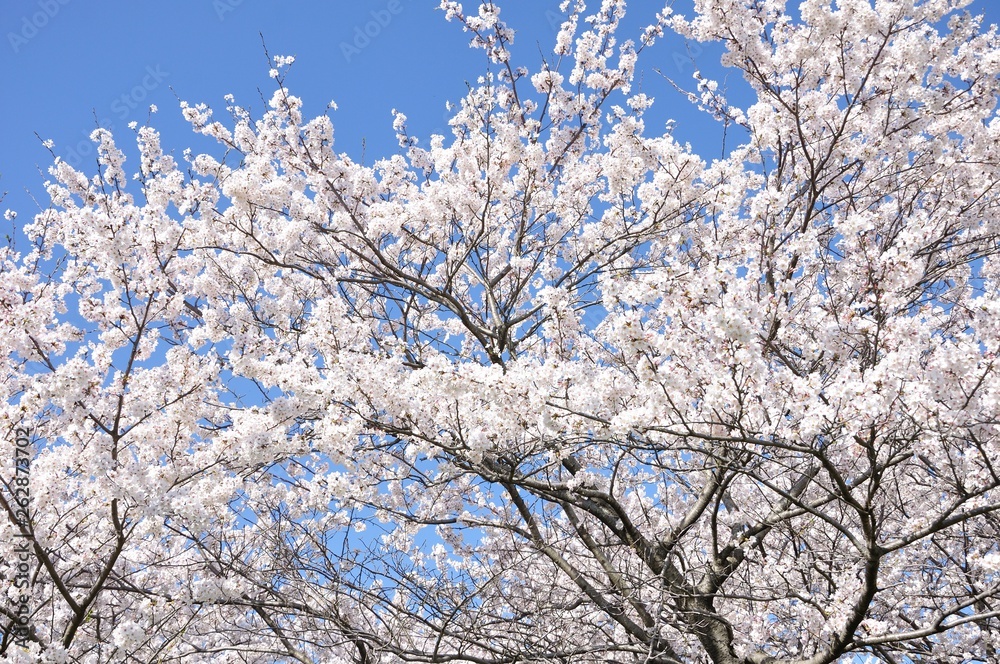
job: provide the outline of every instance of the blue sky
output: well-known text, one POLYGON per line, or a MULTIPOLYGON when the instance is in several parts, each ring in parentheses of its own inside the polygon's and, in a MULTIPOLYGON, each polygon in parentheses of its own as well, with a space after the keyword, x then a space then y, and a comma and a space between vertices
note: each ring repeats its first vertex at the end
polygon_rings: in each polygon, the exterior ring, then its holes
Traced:
MULTIPOLYGON (((146 122, 149 103, 160 108, 152 122, 164 135, 164 147, 179 155, 184 148, 204 149, 181 119, 177 99, 204 103, 221 110, 228 92, 258 115, 273 88, 261 40, 261 32, 271 55, 297 56, 286 84, 305 101, 307 116, 321 113, 331 99, 340 107, 333 115, 338 149, 360 159, 364 143, 366 163, 395 150, 390 111, 396 107, 408 116, 410 133, 420 137, 446 132, 445 100, 458 101, 469 82, 486 70, 485 54, 468 48, 468 36, 455 24, 446 22, 436 0, 303 0, 283 3, 261 0, 5 0, 0 3, 0 68, 6 80, 0 100, 0 192, 9 192, 1 207, 19 211, 18 227, 29 220, 46 202, 42 186, 51 157, 35 135, 56 141, 55 153, 93 174, 94 149, 86 138, 98 122, 114 131, 120 144, 132 143, 128 122, 146 122)), ((692 108, 653 68, 690 86, 694 68, 717 75, 720 47, 692 45, 672 36, 648 53, 639 89, 657 98, 657 119, 676 118, 674 134, 708 158, 721 154, 721 126, 692 108)), ((517 31, 514 60, 536 71, 541 51, 549 57, 559 21, 558 0, 510 0, 501 4, 503 17, 517 31)), ((632 1, 625 36, 637 36, 639 26, 661 6, 659 0, 632 1)), ((972 9, 1000 21, 1000 6, 993 0, 975 0, 972 9)), ((676 11, 688 11, 692 0, 675 0, 676 11)), ((729 75, 729 85, 739 88, 738 76, 729 75)), ((467 12, 478 4, 472 0, 465 3, 467 12)))
MULTIPOLYGON (((0 5, 0 68, 6 80, 0 100, 0 190, 9 192, 1 207, 19 211, 19 226, 39 210, 29 195, 46 204, 42 186, 51 157, 35 135, 56 141, 55 153, 93 174, 94 151, 86 137, 99 122, 113 130, 120 145, 131 141, 128 122, 146 122, 149 103, 160 109, 152 122, 164 135, 164 147, 178 154, 189 145, 197 151, 200 145, 181 118, 178 101, 204 102, 222 112, 228 92, 258 115, 273 87, 261 41, 261 32, 271 55, 294 55, 297 59, 285 83, 305 102, 307 116, 320 114, 331 99, 340 106, 333 116, 338 149, 360 159, 363 138, 367 163, 396 149, 390 109, 397 108, 408 115, 410 133, 422 137, 447 130, 445 101, 457 101, 487 65, 483 51, 468 48, 469 37, 457 24, 446 22, 436 0, 307 1, 283 3, 254 0, 100 0, 4 0, 0 5)), ((502 15, 517 31, 515 59, 536 71, 541 50, 549 57, 560 19, 557 0, 501 2, 502 15)), ((718 58, 696 44, 692 50, 677 38, 657 48, 655 65, 688 81, 695 64, 708 68, 718 58)), ((648 71, 641 89, 676 108, 677 118, 692 117, 677 130, 696 138, 712 130, 712 121, 697 116, 660 76, 648 71)), ((659 2, 635 2, 627 24, 635 37, 641 20, 652 15, 659 2)))

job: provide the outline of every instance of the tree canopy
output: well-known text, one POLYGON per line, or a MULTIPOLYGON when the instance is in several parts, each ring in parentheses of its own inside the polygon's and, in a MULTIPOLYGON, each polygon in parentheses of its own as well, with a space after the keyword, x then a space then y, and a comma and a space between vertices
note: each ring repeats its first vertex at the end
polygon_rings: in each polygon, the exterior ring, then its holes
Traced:
POLYGON ((52 204, 27 224, 28 250, 0 249, 0 424, 9 460, 0 497, 2 652, 18 661, 185 662, 805 664, 994 661, 1000 645, 1000 382, 996 366, 1000 335, 1000 119, 1000 35, 963 10, 967 0, 807 0, 793 10, 779 0, 698 0, 688 18, 663 8, 638 35, 623 34, 624 0, 604 0, 597 9, 567 0, 554 48, 531 70, 512 60, 513 33, 494 2, 440 5, 490 61, 453 113, 449 136, 413 137, 397 112, 398 153, 368 165, 334 149, 334 126, 328 115, 307 119, 287 77, 292 57, 273 57, 270 109, 257 118, 229 97, 223 122, 205 104, 180 104, 194 131, 218 141, 214 153, 166 152, 154 127, 134 126, 138 158, 133 179, 111 132, 94 131, 101 171, 89 174, 55 158, 46 187, 52 204), (722 65, 741 72, 754 98, 737 105, 716 82, 702 76, 690 99, 731 126, 725 157, 708 160, 645 121, 654 100, 632 87, 643 52, 667 31, 726 46, 722 65))

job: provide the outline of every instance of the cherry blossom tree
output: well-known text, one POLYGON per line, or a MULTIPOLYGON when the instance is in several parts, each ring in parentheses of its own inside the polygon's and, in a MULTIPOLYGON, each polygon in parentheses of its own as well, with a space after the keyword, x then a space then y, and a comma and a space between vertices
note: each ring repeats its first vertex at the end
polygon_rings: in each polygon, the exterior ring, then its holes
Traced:
POLYGON ((229 97, 225 123, 204 104, 181 106, 194 131, 219 142, 215 154, 165 153, 155 128, 133 127, 140 157, 131 183, 112 134, 96 130, 100 172, 89 175, 56 158, 47 187, 52 205, 28 224, 29 250, 0 249, 1 428, 10 451, 18 431, 31 431, 30 502, 20 513, 12 463, 3 470, 1 650, 15 660, 93 662, 619 662, 747 664, 995 661, 1000 644, 1000 378, 1000 197, 1000 35, 963 10, 969 0, 805 0, 795 12, 779 0, 697 0, 690 18, 663 9, 639 35, 620 35, 625 1, 605 0, 591 15, 580 0, 567 0, 554 51, 532 71, 512 63, 513 34, 491 1, 470 9, 446 0, 440 6, 489 57, 488 69, 455 109, 449 135, 416 140, 396 113, 399 153, 366 165, 336 151, 329 115, 307 119, 285 80, 292 58, 273 57, 275 89, 268 111, 256 119, 229 97), (740 71, 754 94, 749 104, 731 103, 716 82, 700 76, 691 99, 730 126, 728 156, 709 162, 645 121, 654 100, 633 88, 637 63, 666 31, 725 46, 724 66, 740 71), (21 605, 31 611, 27 634, 14 638, 21 605))

